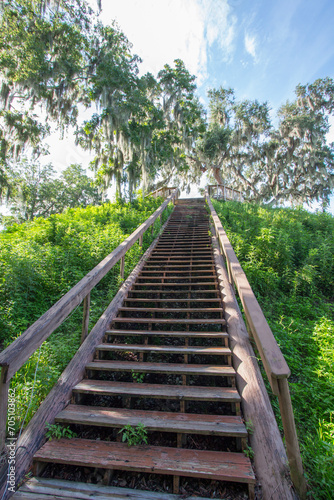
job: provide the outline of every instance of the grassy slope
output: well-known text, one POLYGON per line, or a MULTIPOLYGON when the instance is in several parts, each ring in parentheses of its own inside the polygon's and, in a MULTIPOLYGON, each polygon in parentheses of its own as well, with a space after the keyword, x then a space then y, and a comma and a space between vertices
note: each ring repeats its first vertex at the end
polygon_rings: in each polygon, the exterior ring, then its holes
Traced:
MULTIPOLYGON (((291 370, 290 387, 296 422, 305 468, 313 498, 326 499, 334 498, 334 305, 334 217, 324 213, 311 214, 301 209, 270 209, 248 204, 213 202, 218 214, 291 370)), ((272 402, 279 422, 278 401, 273 397, 272 402)))
MULTIPOLYGON (((115 203, 94 207, 71 209, 47 219, 37 218, 32 222, 14 226, 0 234, 0 344, 3 348, 22 333, 130 234, 160 206, 162 199, 152 199, 125 204, 115 203)), ((27 414, 26 424, 79 347, 82 319, 82 305, 78 307, 68 319, 49 338, 13 378, 12 385, 16 390, 16 424, 18 429, 29 404, 35 369, 39 359, 34 398, 27 414)), ((96 287, 91 293, 90 328, 94 325, 121 285, 120 267, 118 263, 96 287)), ((144 236, 142 251, 136 243, 127 253, 125 259, 125 278, 130 273, 142 254, 157 235, 161 227, 160 218, 155 222, 154 236, 149 230, 144 236)), ((163 220, 167 219, 167 211, 164 211, 163 220)))

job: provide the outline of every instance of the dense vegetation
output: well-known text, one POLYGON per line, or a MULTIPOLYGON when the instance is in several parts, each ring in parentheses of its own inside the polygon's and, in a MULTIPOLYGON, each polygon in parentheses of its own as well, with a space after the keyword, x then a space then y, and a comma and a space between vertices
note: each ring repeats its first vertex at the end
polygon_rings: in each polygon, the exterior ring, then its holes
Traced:
MULTIPOLYGON (((334 218, 326 213, 313 214, 301 209, 269 209, 253 204, 230 202, 226 203, 214 202, 215 208, 225 229, 291 370, 290 388, 304 465, 313 496, 317 499, 333 499, 334 483, 334 271, 334 218)), ((272 402, 279 422, 278 401, 273 397, 272 402)))
MULTIPOLYGON (((69 290, 155 211, 163 200, 159 199, 140 199, 132 203, 109 203, 96 207, 70 209, 59 215, 54 215, 48 218, 37 218, 33 221, 14 225, 0 233, 0 346, 5 347, 23 332, 69 290)), ((21 420, 28 408, 36 365, 39 359, 34 399, 29 409, 28 421, 55 382, 79 346, 82 317, 82 305, 78 307, 74 312, 42 346, 13 378, 12 383, 16 389, 17 403, 16 417, 21 420)), ((94 325, 117 291, 121 283, 119 263, 117 264, 96 287, 91 293, 91 305, 90 328, 94 325)), ((127 253, 125 259, 125 278, 130 273, 142 254, 159 232, 161 223, 159 218, 155 223, 153 236, 149 230, 144 234, 143 249, 136 243, 127 253)), ((167 218, 170 208, 163 213, 163 221, 167 218)), ((18 419, 17 426, 22 423, 18 419)))

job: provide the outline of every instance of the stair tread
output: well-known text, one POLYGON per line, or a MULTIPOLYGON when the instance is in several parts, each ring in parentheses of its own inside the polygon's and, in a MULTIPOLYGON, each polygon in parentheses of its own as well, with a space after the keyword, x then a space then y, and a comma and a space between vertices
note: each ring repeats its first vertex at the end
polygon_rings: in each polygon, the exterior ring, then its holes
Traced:
POLYGON ((110 469, 144 472, 202 478, 248 483, 255 483, 255 478, 251 466, 250 460, 242 453, 236 453, 176 448, 146 446, 133 446, 129 447, 124 443, 100 441, 74 438, 70 440, 64 439, 48 441, 34 456, 34 460, 40 462, 51 462, 63 464, 110 469))
POLYGON ((211 280, 213 281, 190 283, 177 282, 173 283, 157 283, 143 282, 139 283, 137 282, 133 285, 136 286, 159 286, 159 287, 163 286, 172 287, 187 286, 187 287, 191 286, 191 287, 195 286, 214 285, 219 282, 216 280, 211 280))
POLYGON ((151 373, 160 373, 197 375, 220 376, 235 376, 235 371, 233 367, 229 366, 223 366, 177 363, 161 363, 126 361, 110 361, 106 360, 104 361, 96 360, 86 365, 86 370, 117 371, 127 371, 151 373))
POLYGON ((241 398, 236 389, 225 387, 213 387, 197 386, 175 385, 150 384, 131 382, 117 382, 98 380, 84 379, 73 388, 73 393, 91 393, 103 395, 140 396, 159 399, 193 400, 204 401, 211 401, 240 402, 241 398))
POLYGON ((171 319, 159 318, 148 318, 126 317, 117 317, 112 320, 113 323, 118 323, 122 322, 129 323, 145 323, 170 324, 216 324, 225 325, 226 323, 225 319, 221 318, 207 319, 208 318, 202 319, 195 319, 175 318, 171 319))
MULTIPOLYGON (((184 496, 160 492, 108 486, 97 484, 85 483, 69 481, 61 479, 39 478, 32 478, 22 485, 18 491, 12 497, 13 500, 72 500, 76 499, 85 500, 99 499, 104 500, 108 499, 113 500, 182 500, 184 496)), ((186 500, 210 500, 207 498, 192 496, 186 500)))
POLYGON ((71 404, 57 415, 56 421, 63 423, 104 426, 109 426, 121 428, 126 424, 134 426, 141 422, 149 431, 170 432, 180 432, 198 434, 207 434, 225 436, 247 437, 247 430, 240 417, 236 416, 221 416, 197 414, 151 411, 98 407, 93 407, 81 405, 75 405, 71 404))
POLYGON ((107 330, 105 334, 112 335, 119 335, 130 336, 134 335, 155 336, 185 337, 208 337, 215 338, 213 337, 221 338, 228 337, 228 332, 213 332, 191 331, 171 331, 167 330, 163 331, 147 330, 129 330, 113 329, 111 330, 107 330))
MULTIPOLYGON (((154 299, 144 298, 128 298, 123 301, 126 302, 140 302, 140 303, 144 302, 170 303, 189 302, 193 303, 202 302, 208 302, 208 303, 212 302, 221 303, 221 299, 217 298, 196 298, 198 299, 193 298, 173 299, 160 299, 152 298, 154 299)), ((195 309, 198 310, 198 308, 195 309)))
POLYGON ((164 353, 187 354, 227 355, 231 355, 231 351, 230 348, 218 346, 220 347, 185 346, 171 346, 167 345, 165 346, 155 345, 119 344, 103 343, 96 347, 97 350, 110 351, 127 351, 150 352, 164 353))
MULTIPOLYGON (((195 313, 202 312, 225 312, 221 307, 198 307, 195 309, 192 307, 169 307, 167 311, 168 313, 175 312, 197 312, 195 313)), ((118 309, 121 312, 131 311, 138 312, 148 311, 151 312, 161 312, 167 309, 164 307, 125 307, 125 306, 118 309)))

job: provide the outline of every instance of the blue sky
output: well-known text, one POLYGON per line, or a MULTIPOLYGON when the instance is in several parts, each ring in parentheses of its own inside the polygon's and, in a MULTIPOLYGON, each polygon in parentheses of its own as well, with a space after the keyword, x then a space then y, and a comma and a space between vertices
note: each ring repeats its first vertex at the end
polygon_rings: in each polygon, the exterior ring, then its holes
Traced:
MULTIPOLYGON (((222 86, 234 88, 237 99, 256 99, 269 102, 274 117, 279 106, 289 99, 293 99, 296 85, 310 83, 316 79, 328 76, 334 78, 334 0, 102 0, 101 20, 108 25, 115 19, 133 45, 133 52, 142 57, 141 74, 149 71, 156 75, 165 63, 172 64, 175 58, 182 58, 190 72, 197 76, 198 93, 205 103, 207 89, 222 86)), ((52 146, 52 161, 60 166, 76 160, 88 166, 89 155, 75 148, 69 137, 62 148, 52 146)), ((331 129, 329 140, 334 141, 334 125, 331 129)), ((96 7, 96 0, 89 1, 96 7)))
POLYGON ((101 18, 108 23, 115 18, 133 45, 133 51, 143 59, 142 70, 157 73, 167 61, 170 65, 176 57, 183 59, 191 72, 198 76, 199 93, 204 96, 208 87, 229 86, 234 88, 239 98, 267 100, 275 110, 288 98, 292 98, 296 84, 312 82, 317 78, 328 76, 334 77, 334 0, 121 0, 103 0, 101 18))

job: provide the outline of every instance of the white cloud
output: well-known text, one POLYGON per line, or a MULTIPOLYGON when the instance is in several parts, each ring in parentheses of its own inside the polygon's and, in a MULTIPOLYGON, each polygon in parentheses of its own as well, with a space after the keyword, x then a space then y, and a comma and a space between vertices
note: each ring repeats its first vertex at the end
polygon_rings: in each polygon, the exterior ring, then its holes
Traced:
POLYGON ((222 51, 221 59, 225 61, 230 59, 234 46, 236 18, 232 16, 227 0, 103 0, 101 18, 104 23, 111 24, 112 20, 116 20, 123 31, 133 45, 133 52, 139 55, 143 61, 140 67, 142 74, 148 71, 155 74, 162 69, 164 64, 172 64, 175 59, 180 58, 185 62, 187 69, 198 77, 197 83, 200 85, 207 77, 207 71, 208 51, 214 42, 218 43, 222 51))
POLYGON ((250 36, 249 34, 245 34, 245 38, 244 40, 246 52, 251 55, 255 61, 257 60, 256 45, 256 40, 255 36, 250 36))
POLYGON ((214 42, 217 42, 222 50, 221 59, 226 62, 230 61, 233 55, 235 47, 234 48, 234 43, 236 35, 236 29, 237 19, 235 15, 233 15, 231 9, 227 0, 202 0, 202 6, 205 22, 206 42, 210 48, 214 42))

